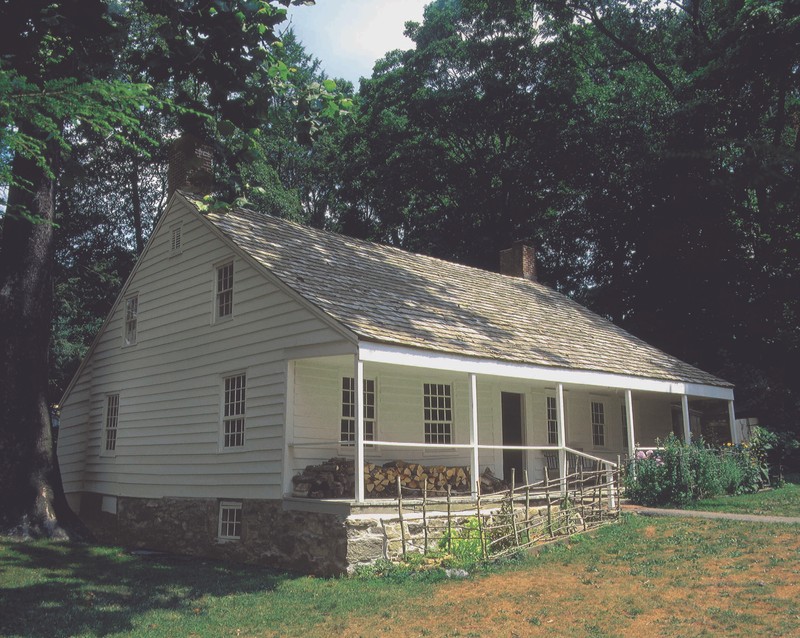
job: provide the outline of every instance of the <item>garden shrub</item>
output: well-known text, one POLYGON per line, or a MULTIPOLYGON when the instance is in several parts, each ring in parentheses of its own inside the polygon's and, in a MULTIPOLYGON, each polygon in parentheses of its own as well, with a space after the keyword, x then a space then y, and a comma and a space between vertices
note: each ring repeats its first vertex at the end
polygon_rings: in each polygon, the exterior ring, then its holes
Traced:
POLYGON ((660 449, 654 452, 638 452, 626 476, 626 494, 633 503, 649 506, 673 505, 682 506, 697 500, 722 494, 734 494, 756 491, 762 485, 765 472, 762 458, 758 449, 746 443, 736 446, 729 444, 718 450, 708 447, 701 441, 686 444, 671 434, 663 443, 660 449))

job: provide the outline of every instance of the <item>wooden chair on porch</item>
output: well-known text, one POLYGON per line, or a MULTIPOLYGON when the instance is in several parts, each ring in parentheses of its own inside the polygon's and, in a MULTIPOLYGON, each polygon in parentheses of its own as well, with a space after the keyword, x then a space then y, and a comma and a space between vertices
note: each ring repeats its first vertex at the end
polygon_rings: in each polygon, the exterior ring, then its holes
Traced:
POLYGON ((560 475, 559 470, 559 457, 557 450, 543 452, 544 466, 546 468, 548 477, 551 482, 558 479, 560 475))

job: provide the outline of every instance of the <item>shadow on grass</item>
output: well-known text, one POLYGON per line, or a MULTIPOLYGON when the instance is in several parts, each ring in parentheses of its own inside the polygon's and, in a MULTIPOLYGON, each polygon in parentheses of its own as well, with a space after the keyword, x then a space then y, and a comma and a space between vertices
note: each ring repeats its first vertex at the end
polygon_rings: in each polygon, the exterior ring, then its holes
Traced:
POLYGON ((198 601, 203 597, 271 591, 294 576, 276 573, 264 568, 217 563, 194 558, 166 556, 150 557, 132 556, 118 548, 39 542, 19 543, 0 541, 0 635, 36 638, 82 635, 103 635, 133 632, 135 618, 150 611, 171 610, 189 615, 198 612, 198 601))

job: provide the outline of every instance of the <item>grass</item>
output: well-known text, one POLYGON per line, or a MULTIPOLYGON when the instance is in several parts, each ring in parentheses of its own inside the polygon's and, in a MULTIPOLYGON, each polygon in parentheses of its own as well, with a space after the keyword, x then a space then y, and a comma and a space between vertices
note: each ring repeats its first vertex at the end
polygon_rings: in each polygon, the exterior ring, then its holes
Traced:
POLYGON ((794 483, 786 483, 781 487, 757 493, 734 496, 724 496, 701 500, 687 507, 687 509, 736 513, 762 515, 789 516, 800 517, 800 484, 794 483))
POLYGON ((800 635, 800 527, 719 521, 626 517, 621 525, 604 527, 592 536, 577 537, 566 545, 555 545, 518 563, 462 580, 444 580, 441 571, 410 576, 397 571, 388 578, 319 579, 278 574, 263 569, 176 558, 166 560, 131 556, 120 549, 41 542, 18 543, 0 540, 0 635, 9 637, 110 636, 264 637, 281 636, 484 636, 488 635, 609 636, 691 636, 800 635))

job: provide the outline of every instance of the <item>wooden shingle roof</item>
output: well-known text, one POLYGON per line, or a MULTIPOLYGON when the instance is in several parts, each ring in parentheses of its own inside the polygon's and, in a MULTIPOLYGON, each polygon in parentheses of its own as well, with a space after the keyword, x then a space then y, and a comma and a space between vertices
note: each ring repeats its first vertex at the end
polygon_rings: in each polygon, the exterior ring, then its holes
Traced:
POLYGON ((487 359, 573 370, 597 371, 655 379, 727 387, 731 384, 684 362, 648 344, 545 285, 453 263, 312 228, 245 209, 224 212, 204 211, 203 215, 230 240, 290 287, 362 340, 487 359))

